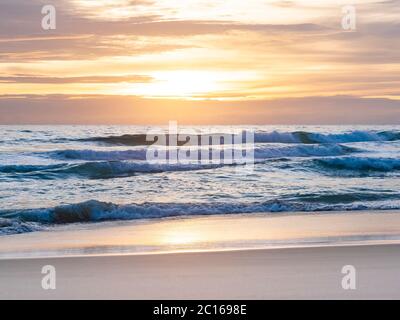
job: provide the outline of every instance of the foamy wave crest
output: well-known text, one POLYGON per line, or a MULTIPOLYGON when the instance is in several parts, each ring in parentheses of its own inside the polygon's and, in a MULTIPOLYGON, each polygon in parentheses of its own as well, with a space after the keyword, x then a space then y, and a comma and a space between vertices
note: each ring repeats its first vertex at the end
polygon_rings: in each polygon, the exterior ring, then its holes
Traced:
POLYGON ((213 204, 191 203, 152 203, 120 205, 92 200, 82 203, 60 206, 52 208, 36 209, 30 209, 10 212, 10 211, 0 212, 0 216, 5 216, 8 220, 12 218, 22 221, 50 224, 58 224, 82 222, 90 222, 116 220, 148 219, 197 215, 208 215, 261 212, 273 212, 292 211, 292 208, 283 204, 278 201, 274 201, 266 203, 252 204, 239 204, 225 203, 213 204))
POLYGON ((38 231, 42 229, 42 227, 38 224, 34 222, 27 222, 21 221, 18 219, 14 219, 0 218, 0 235, 7 235, 25 233, 29 232, 38 231))
POLYGON ((339 197, 323 195, 303 195, 300 199, 272 200, 264 202, 253 203, 150 203, 121 205, 93 200, 75 204, 64 205, 51 208, 0 211, 0 229, 9 230, 2 233, 18 229, 22 232, 27 232, 39 230, 39 226, 51 224, 61 224, 123 220, 148 219, 202 215, 265 213, 296 212, 329 211, 380 209, 400 209, 400 203, 395 201, 384 202, 388 199, 399 199, 399 195, 387 194, 360 193, 353 195, 338 195, 339 197))
POLYGON ((256 159, 263 159, 284 157, 288 158, 293 157, 316 157, 339 156, 359 152, 361 152, 361 150, 355 148, 339 145, 332 144, 326 145, 305 145, 300 145, 279 147, 275 147, 270 145, 264 147, 256 148, 254 154, 256 159))
POLYGON ((218 164, 173 164, 159 163, 137 162, 107 161, 103 162, 90 162, 70 164, 64 164, 44 166, 26 165, 12 165, 0 166, 0 173, 19 175, 30 178, 48 179, 57 178, 68 176, 73 176, 84 177, 92 179, 102 179, 122 177, 132 176, 138 173, 156 173, 172 171, 187 171, 213 169, 222 166, 218 164))
POLYGON ((385 131, 381 132, 373 131, 356 131, 334 134, 313 133, 301 131, 295 132, 280 132, 277 131, 269 133, 256 133, 255 138, 255 142, 262 143, 302 143, 306 144, 329 143, 344 143, 359 142, 382 141, 391 141, 400 140, 400 132, 396 131, 385 131))
MULTIPOLYGON (((12 176, 24 177, 34 179, 54 179, 72 176, 94 179, 105 179, 131 176, 142 173, 153 173, 215 169, 227 166, 242 164, 239 158, 237 162, 233 156, 232 150, 223 150, 219 155, 221 159, 215 159, 213 153, 209 153, 210 158, 216 160, 213 162, 192 160, 190 163, 177 161, 177 163, 169 163, 165 161, 155 163, 146 161, 146 149, 139 150, 113 151, 79 150, 71 150, 53 151, 44 155, 56 158, 60 160, 82 160, 82 162, 63 163, 48 165, 4 165, 0 166, 0 172, 12 176), (229 161, 224 161, 224 157, 229 153, 229 161)), ((257 147, 254 151, 255 163, 263 163, 269 159, 277 158, 342 156, 356 152, 360 152, 360 150, 354 148, 338 145, 308 145, 274 146, 273 145, 257 147)), ((203 155, 199 154, 198 160, 202 160, 203 155)))
MULTIPOLYGON (((254 150, 254 155, 256 159, 263 159, 283 157, 308 157, 312 156, 316 157, 321 156, 335 156, 344 155, 360 151, 359 149, 333 144, 331 145, 315 145, 273 146, 272 145, 257 147, 254 150)), ((141 160, 146 160, 147 149, 140 149, 136 150, 110 151, 88 150, 66 150, 54 151, 43 154, 53 158, 65 160, 107 161, 141 160)), ((232 153, 232 148, 221 152, 221 156, 228 152, 232 153)), ((186 150, 183 148, 179 148, 176 150, 186 150)), ((201 147, 196 150, 200 151, 201 147)))
MULTIPOLYGON (((332 134, 327 134, 323 133, 302 131, 288 132, 275 131, 269 132, 256 132, 254 138, 256 143, 302 143, 306 144, 329 143, 343 143, 358 142, 381 141, 391 141, 400 140, 400 131, 368 131, 356 130, 348 132, 332 134)), ((157 137, 155 140, 147 141, 147 136, 144 134, 126 134, 119 136, 113 136, 95 137, 80 139, 80 141, 91 142, 98 142, 113 145, 140 146, 146 146, 151 145, 157 142, 157 137)), ((222 136, 223 134, 214 133, 216 134, 195 135, 189 134, 184 136, 190 137, 190 141, 195 142, 199 142, 206 137, 222 136)), ((189 141, 188 137, 187 140, 178 142, 180 146, 184 145, 189 141)))
POLYGON ((379 172, 390 172, 396 170, 400 170, 400 159, 394 158, 382 158, 346 157, 341 158, 321 159, 314 160, 317 164, 327 168, 337 170, 346 170, 358 172, 378 171, 379 172))

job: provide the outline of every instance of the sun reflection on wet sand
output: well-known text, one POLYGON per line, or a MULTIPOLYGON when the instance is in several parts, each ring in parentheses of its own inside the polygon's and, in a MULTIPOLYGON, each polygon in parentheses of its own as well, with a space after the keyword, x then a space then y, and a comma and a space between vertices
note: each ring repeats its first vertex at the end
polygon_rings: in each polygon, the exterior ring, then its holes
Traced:
POLYGON ((169 219, 154 221, 128 222, 117 222, 92 225, 75 225, 73 230, 69 227, 63 227, 55 228, 51 231, 37 232, 11 236, 3 238, 0 247, 0 258, 10 256, 26 256, 26 252, 33 256, 96 255, 164 253, 169 252, 213 251, 255 248, 304 246, 319 245, 326 243, 353 243, 365 240, 374 241, 378 239, 394 240, 399 239, 400 219, 396 211, 378 215, 362 212, 349 215, 337 214, 317 214, 282 216, 252 215, 195 217, 184 219, 169 219))

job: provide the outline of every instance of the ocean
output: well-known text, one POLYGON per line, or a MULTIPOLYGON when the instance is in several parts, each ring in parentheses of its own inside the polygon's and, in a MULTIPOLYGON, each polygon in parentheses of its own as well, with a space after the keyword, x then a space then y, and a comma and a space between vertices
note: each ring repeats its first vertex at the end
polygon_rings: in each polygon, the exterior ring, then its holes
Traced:
POLYGON ((148 143, 145 138, 149 131, 165 131, 167 127, 131 126, 0 126, 0 235, 5 235, 46 230, 63 223, 73 229, 78 222, 91 224, 103 221, 112 221, 190 216, 264 213, 274 215, 302 212, 308 213, 317 212, 372 210, 400 209, 400 126, 230 126, 178 127, 181 132, 192 130, 213 132, 219 134, 236 130, 254 132, 254 167, 249 171, 247 166, 239 164, 213 164, 193 163, 189 164, 151 163, 147 160, 148 143))

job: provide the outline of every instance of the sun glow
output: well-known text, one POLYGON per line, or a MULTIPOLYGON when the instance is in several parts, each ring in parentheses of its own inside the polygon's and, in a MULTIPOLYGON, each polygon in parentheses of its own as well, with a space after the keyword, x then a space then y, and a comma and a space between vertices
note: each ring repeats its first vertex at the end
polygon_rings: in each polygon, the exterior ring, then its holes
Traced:
POLYGON ((183 98, 196 98, 197 95, 202 96, 212 92, 223 91, 225 87, 224 83, 228 78, 223 73, 203 71, 167 71, 163 72, 156 72, 149 75, 154 78, 154 81, 149 83, 135 84, 122 89, 123 90, 118 93, 140 95, 146 97, 153 97, 174 98, 178 97, 183 98))
POLYGON ((199 238, 194 233, 190 232, 180 231, 175 231, 177 232, 172 232, 166 235, 166 236, 163 242, 168 245, 185 245, 192 244, 199 241, 199 238))
MULTIPOLYGON (((246 23, 282 23, 283 20, 301 23, 318 17, 326 6, 338 7, 338 2, 348 3, 343 0, 325 0, 322 6, 320 0, 294 0, 287 3, 284 1, 280 2, 275 0, 232 0, 228 1, 218 0, 187 0, 183 1, 169 0, 141 1, 119 0, 71 0, 74 9, 79 11, 87 17, 93 19, 125 20, 130 18, 143 16, 152 17, 165 21, 171 20, 214 21, 238 21, 246 23)), ((365 2, 369 0, 353 0, 353 3, 358 2, 365 2)))

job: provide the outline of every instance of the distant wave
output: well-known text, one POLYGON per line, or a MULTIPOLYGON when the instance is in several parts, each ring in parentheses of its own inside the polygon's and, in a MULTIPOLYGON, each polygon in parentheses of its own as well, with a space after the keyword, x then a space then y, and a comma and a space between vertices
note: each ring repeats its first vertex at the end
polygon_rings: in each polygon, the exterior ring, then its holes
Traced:
POLYGON ((400 140, 400 132, 396 131, 383 131, 379 132, 375 131, 362 131, 358 130, 349 132, 332 134, 315 133, 302 131, 292 132, 279 132, 277 131, 269 133, 256 133, 255 137, 255 141, 261 143, 302 143, 306 144, 329 143, 344 143, 359 142, 382 141, 391 141, 400 140))
POLYGON ((121 205, 93 200, 75 204, 63 205, 51 208, 12 210, 0 210, 0 234, 7 234, 19 232, 28 232, 38 230, 44 225, 53 224, 61 224, 123 220, 148 219, 202 215, 235 214, 258 213, 301 212, 326 211, 362 210, 371 209, 400 209, 400 203, 394 204, 394 201, 389 204, 381 201, 395 199, 400 200, 400 194, 370 193, 359 193, 347 195, 341 194, 334 195, 314 194, 305 194, 293 199, 270 200, 265 202, 252 203, 150 203, 121 205))
MULTIPOLYGON (((64 178, 70 176, 74 176, 92 179, 105 179, 131 176, 141 173, 156 173, 178 171, 188 171, 212 169, 240 164, 240 161, 235 161, 231 164, 218 161, 214 163, 210 163, 195 161, 191 163, 166 163, 162 162, 158 163, 144 161, 146 158, 146 149, 139 150, 113 151, 79 150, 70 150, 52 151, 41 155, 43 155, 61 160, 82 160, 82 162, 69 162, 57 164, 45 165, 4 165, 0 166, 0 173, 16 176, 34 179, 51 179, 64 178)), ((254 152, 255 163, 261 163, 270 159, 276 159, 298 157, 313 157, 340 156, 360 151, 357 149, 339 145, 296 145, 294 146, 272 146, 256 148, 254 152)), ((222 151, 221 157, 222 161, 225 155, 222 151)))
POLYGON ((339 145, 332 144, 320 145, 304 145, 302 144, 300 145, 278 147, 270 145, 256 148, 254 154, 256 159, 264 159, 284 157, 316 157, 339 156, 360 152, 363 151, 356 148, 339 145))
POLYGON ((110 144, 123 145, 133 146, 146 145, 152 145, 158 139, 156 139, 152 141, 147 141, 147 135, 143 134, 125 134, 123 135, 116 136, 114 135, 110 136, 98 137, 94 137, 79 139, 79 141, 94 142, 101 142, 110 144))
POLYGON ((363 202, 379 201, 386 200, 396 200, 400 199, 400 193, 390 192, 350 192, 342 193, 338 193, 330 193, 302 194, 296 195, 295 199, 291 199, 293 200, 300 201, 305 203, 328 204, 347 204, 354 203, 362 201, 363 202))
MULTIPOLYGON (((158 141, 158 137, 155 135, 154 139, 150 139, 148 135, 144 134, 126 134, 122 135, 116 136, 115 135, 100 137, 94 137, 79 139, 80 141, 93 142, 99 142, 103 143, 116 145, 137 146, 145 146, 152 145, 157 142, 159 145, 163 145, 158 141)), ((181 140, 177 141, 177 145, 181 146, 191 141, 195 141, 197 142, 208 138, 209 139, 221 137, 222 133, 220 134, 214 133, 216 134, 194 134, 183 134, 186 138, 185 140, 181 140)), ((166 134, 160 133, 159 136, 163 136, 166 134)))
MULTIPOLYGON (((254 150, 254 155, 256 159, 263 159, 283 157, 308 157, 312 156, 316 157, 321 156, 339 156, 361 151, 358 149, 340 145, 305 145, 283 146, 269 146, 256 147, 254 150)), ((147 149, 139 149, 137 150, 111 151, 87 150, 63 150, 53 151, 42 154, 42 155, 57 159, 66 160, 106 161, 141 160, 146 160, 147 149)), ((226 152, 233 152, 230 150, 226 152)))
POLYGON ((0 166, 0 173, 20 175, 27 178, 52 179, 69 176, 75 176, 93 179, 102 179, 122 177, 132 176, 138 173, 156 173, 170 171, 185 171, 202 170, 216 168, 222 166, 217 164, 169 164, 165 163, 161 164, 156 163, 138 162, 108 161, 102 162, 87 162, 71 164, 68 163, 56 165, 40 165, 36 166, 32 165, 12 165, 0 166))
POLYGON ((53 151, 45 153, 41 153, 41 155, 48 156, 52 158, 64 160, 75 160, 98 161, 107 161, 140 160, 146 160, 147 149, 141 149, 139 150, 110 151, 88 150, 61 150, 53 151))
POLYGON ((313 161, 319 165, 329 169, 340 170, 347 170, 355 172, 366 172, 370 171, 385 172, 390 172, 396 170, 400 170, 400 159, 396 158, 381 158, 359 157, 344 157, 340 158, 316 159, 313 161))
MULTIPOLYGON (((268 132, 256 132, 254 138, 256 143, 300 143, 307 144, 330 143, 345 143, 358 142, 381 141, 393 141, 400 140, 400 131, 368 131, 356 130, 348 132, 332 134, 326 134, 322 133, 301 131, 291 132, 282 132, 278 131, 268 132)), ((152 145, 156 141, 146 141, 146 134, 126 134, 118 136, 90 137, 90 138, 79 139, 79 141, 94 142, 99 142, 114 145, 124 145, 129 146, 152 145)), ((216 134, 198 135, 186 135, 193 141, 200 141, 206 137, 220 136, 223 134, 216 134)), ((189 139, 177 143, 181 146, 185 144, 189 139)))

